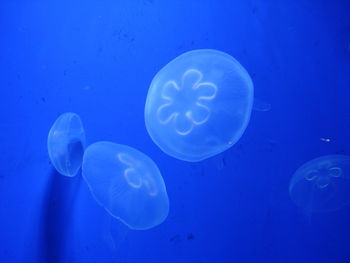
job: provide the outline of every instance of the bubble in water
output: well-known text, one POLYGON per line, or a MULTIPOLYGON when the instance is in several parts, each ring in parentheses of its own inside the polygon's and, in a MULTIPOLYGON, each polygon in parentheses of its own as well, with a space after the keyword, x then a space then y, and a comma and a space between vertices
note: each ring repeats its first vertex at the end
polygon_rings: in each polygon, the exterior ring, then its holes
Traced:
POLYGON ((49 132, 47 146, 48 144, 48 150, 49 156, 53 165, 58 172, 63 175, 71 177, 75 176, 79 170, 81 166, 84 152, 85 142, 85 134, 83 126, 80 118, 77 114, 69 112, 70 113, 65 113, 59 116, 52 126, 49 132))
POLYGON ((327 155, 311 160, 303 165, 296 171, 291 180, 289 188, 290 195, 295 204, 310 212, 323 212, 336 210, 350 203, 350 157, 343 155, 327 155))
POLYGON ((91 145, 86 149, 83 160, 82 174, 92 193, 97 202, 107 210, 111 215, 124 223, 132 229, 142 230, 151 228, 161 223, 166 219, 169 209, 169 202, 165 185, 159 170, 155 163, 147 156, 139 151, 128 146, 117 144, 110 142, 98 142, 91 145))
POLYGON ((145 121, 148 132, 153 140, 165 153, 182 160, 195 162, 205 159, 222 152, 234 145, 242 135, 246 128, 249 121, 253 103, 253 83, 248 73, 237 60, 225 53, 215 50, 195 50, 183 54, 173 60, 160 70, 153 79, 148 92, 145 108, 145 121))

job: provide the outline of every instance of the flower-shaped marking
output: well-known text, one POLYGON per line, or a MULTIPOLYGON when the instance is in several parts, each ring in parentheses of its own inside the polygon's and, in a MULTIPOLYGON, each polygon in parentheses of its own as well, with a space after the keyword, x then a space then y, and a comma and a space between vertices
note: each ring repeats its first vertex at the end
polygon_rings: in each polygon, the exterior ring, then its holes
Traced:
POLYGON ((145 186, 149 195, 153 196, 157 196, 158 190, 154 179, 147 170, 148 169, 144 167, 143 163, 132 158, 129 154, 123 153, 119 153, 117 156, 118 160, 126 166, 127 168, 124 170, 123 175, 127 183, 132 187, 136 189, 140 189, 143 186, 145 186))
POLYGON ((342 169, 339 167, 334 166, 329 162, 323 162, 319 164, 318 168, 314 169, 312 169, 306 173, 305 178, 307 181, 311 181, 315 183, 321 189, 326 188, 331 182, 333 178, 337 178, 341 176, 342 174, 342 169))
POLYGON ((175 132, 180 135, 187 135, 191 133, 195 126, 196 126, 206 123, 210 117, 211 111, 209 107, 205 105, 208 101, 212 100, 216 97, 218 88, 213 82, 202 82, 203 75, 202 72, 196 69, 188 69, 182 76, 180 85, 174 80, 167 81, 164 85, 161 91, 161 97, 165 103, 160 106, 157 111, 157 116, 160 123, 164 125, 172 123, 174 126, 175 132))

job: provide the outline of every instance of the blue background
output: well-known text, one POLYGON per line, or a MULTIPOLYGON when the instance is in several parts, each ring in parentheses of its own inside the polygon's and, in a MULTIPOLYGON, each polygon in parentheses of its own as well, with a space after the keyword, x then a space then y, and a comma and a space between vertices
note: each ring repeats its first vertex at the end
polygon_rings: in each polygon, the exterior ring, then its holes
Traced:
POLYGON ((335 153, 350 154, 350 11, 350 1, 280 1, 186 0, 74 1, 2 0, 0 4, 0 151, 0 262, 87 262, 250 262, 327 262, 350 263, 350 209, 346 208, 332 213, 308 214, 295 206, 289 198, 288 184, 295 170, 306 161, 322 155, 335 153), (253 112, 249 126, 240 141, 228 151, 200 163, 181 162, 166 155, 152 142, 145 129, 143 112, 147 90, 152 78, 162 66, 181 53, 198 48, 212 48, 224 51, 235 57, 249 71, 255 86, 255 95, 273 106, 269 112, 253 112), (83 120, 89 144, 99 140, 108 140, 132 146, 148 154, 159 166, 167 186, 171 206, 169 217, 160 226, 148 231, 131 231, 108 216, 102 208, 94 201, 80 175, 74 178, 65 178, 54 171, 48 157, 46 143, 48 131, 58 115, 68 111, 77 112, 83 120), (331 138, 329 143, 319 138, 331 138))

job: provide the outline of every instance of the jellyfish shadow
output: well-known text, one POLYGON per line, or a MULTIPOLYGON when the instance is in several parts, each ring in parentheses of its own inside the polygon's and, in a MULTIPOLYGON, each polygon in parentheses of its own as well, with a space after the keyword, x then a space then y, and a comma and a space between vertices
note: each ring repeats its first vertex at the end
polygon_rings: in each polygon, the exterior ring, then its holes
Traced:
POLYGON ((57 263, 65 261, 62 258, 65 254, 69 238, 68 238, 70 227, 73 221, 73 210, 75 202, 82 180, 80 176, 73 177, 66 177, 61 175, 52 167, 48 173, 48 181, 46 190, 43 196, 43 205, 41 223, 41 228, 39 248, 40 249, 39 254, 42 258, 44 263, 45 262, 57 263))

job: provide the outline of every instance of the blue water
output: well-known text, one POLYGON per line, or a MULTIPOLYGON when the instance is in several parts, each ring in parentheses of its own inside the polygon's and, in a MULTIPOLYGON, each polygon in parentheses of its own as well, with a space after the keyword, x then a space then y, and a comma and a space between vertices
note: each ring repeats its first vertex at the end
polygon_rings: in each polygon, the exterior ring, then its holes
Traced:
POLYGON ((0 4, 0 87, 1 92, 0 115, 0 262, 66 262, 209 262, 287 262, 350 263, 350 207, 326 213, 308 213, 297 207, 290 198, 288 188, 291 177, 300 166, 310 160, 323 155, 339 154, 350 155, 350 90, 350 3, 346 1, 260 1, 208 0, 168 1, 154 0, 106 1, 83 1, 3 0, 0 4), (252 77, 256 97, 272 105, 269 111, 253 111, 248 127, 236 145, 219 155, 198 163, 179 161, 165 154, 153 143, 146 130, 144 122, 144 105, 150 82, 156 73, 168 62, 184 52, 204 48, 218 49, 231 55, 239 61, 252 77), (156 162, 166 183, 170 204, 169 216, 160 226, 144 231, 129 230, 111 217, 94 200, 80 174, 72 178, 59 175, 50 163, 46 145, 48 132, 55 119, 64 112, 76 112, 81 118, 85 128, 87 144, 102 140, 128 145, 144 152, 156 162))

